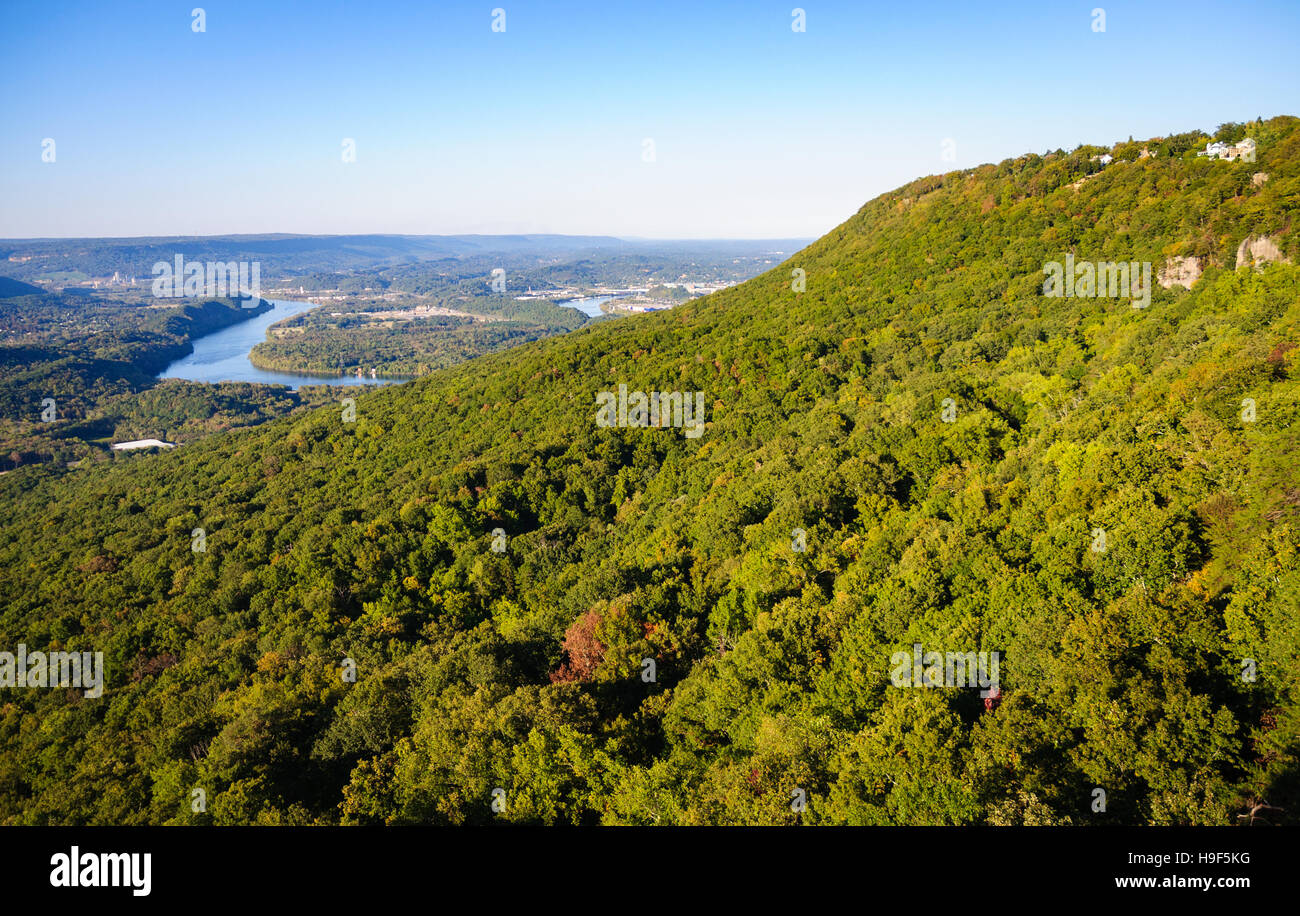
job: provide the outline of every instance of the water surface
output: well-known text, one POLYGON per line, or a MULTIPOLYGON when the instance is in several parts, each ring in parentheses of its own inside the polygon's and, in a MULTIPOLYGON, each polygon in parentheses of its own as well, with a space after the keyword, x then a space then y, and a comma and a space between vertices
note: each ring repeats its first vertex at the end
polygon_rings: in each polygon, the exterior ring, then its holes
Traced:
POLYGON ((601 317, 605 314, 600 310, 600 305, 615 298, 614 296, 598 296, 567 300, 555 303, 561 306, 574 308, 591 317, 601 317))
POLYGON ((179 378, 193 381, 214 383, 228 381, 287 385, 294 389, 303 384, 367 385, 386 384, 401 379, 384 379, 356 378, 354 369, 352 374, 297 373, 262 369, 254 366, 249 359, 249 354, 255 345, 266 340, 266 332, 271 325, 318 306, 314 303, 274 300, 270 311, 230 327, 192 340, 194 352, 170 364, 159 374, 158 378, 179 378))

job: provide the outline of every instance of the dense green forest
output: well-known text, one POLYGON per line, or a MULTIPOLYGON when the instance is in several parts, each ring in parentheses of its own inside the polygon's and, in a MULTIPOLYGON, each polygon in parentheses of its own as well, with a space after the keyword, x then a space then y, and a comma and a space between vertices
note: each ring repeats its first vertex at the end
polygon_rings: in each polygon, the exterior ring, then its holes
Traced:
POLYGON ((1300 350, 1300 120, 1287 117, 1217 131, 1258 141, 1257 162, 1198 159, 1205 133, 1036 155, 919 180, 872 200, 843 225, 757 279, 665 312, 594 324, 248 430, 211 435, 182 450, 57 475, 23 467, 0 478, 0 643, 104 652, 108 688, 96 699, 72 689, 0 689, 0 820, 7 823, 1226 824, 1264 800, 1293 824, 1300 809, 1300 487, 1295 470, 1300 350), (1204 272, 1190 285, 1155 286, 1145 309, 1121 297, 1043 296, 1044 266, 1065 259, 1151 263, 1195 256, 1204 272), (891 659, 918 644, 939 651, 1000 653, 1000 696, 969 687, 896 685, 891 659), (596 424, 596 397, 620 389, 704 393, 705 431, 596 424), (1266 236, 1281 254, 1265 263, 1238 263, 1242 243, 1266 236))

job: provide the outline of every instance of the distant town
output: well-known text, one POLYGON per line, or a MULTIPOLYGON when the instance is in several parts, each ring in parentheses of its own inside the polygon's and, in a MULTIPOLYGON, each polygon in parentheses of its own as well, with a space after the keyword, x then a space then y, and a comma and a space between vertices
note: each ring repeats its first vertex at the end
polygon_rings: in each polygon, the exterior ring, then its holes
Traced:
POLYGON ((666 282, 658 285, 620 288, 603 286, 591 288, 580 288, 572 287, 537 290, 529 289, 525 294, 513 297, 517 301, 544 300, 563 305, 578 300, 609 297, 600 307, 607 313, 640 313, 670 309, 679 304, 735 285, 733 280, 706 283, 666 282))

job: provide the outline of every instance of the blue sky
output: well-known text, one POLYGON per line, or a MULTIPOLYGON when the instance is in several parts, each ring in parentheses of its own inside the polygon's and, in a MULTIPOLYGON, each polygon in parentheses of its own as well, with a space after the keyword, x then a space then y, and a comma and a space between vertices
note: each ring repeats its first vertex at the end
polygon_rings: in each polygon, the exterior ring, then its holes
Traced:
POLYGON ((1290 0, 1251 3, 1186 0, 1056 2, 679 2, 303 2, 188 0, 179 3, 4 0, 0 7, 0 237, 208 234, 247 232, 364 233, 555 232, 667 238, 818 237, 851 215, 867 200, 915 177, 1036 151, 1178 132, 1262 116, 1300 113, 1300 3, 1290 0), (207 31, 193 32, 191 10, 203 6, 207 31), (806 12, 806 32, 791 29, 796 3, 806 12), (505 32, 492 32, 494 6, 505 9, 505 32), (342 162, 343 139, 355 140, 356 161, 342 162), (55 162, 41 161, 44 139, 55 140, 55 162), (1105 9, 1105 32, 1092 29, 1096 7, 1105 9), (949 137, 956 161, 940 158, 949 137), (654 162, 645 162, 646 140, 653 140, 654 162))

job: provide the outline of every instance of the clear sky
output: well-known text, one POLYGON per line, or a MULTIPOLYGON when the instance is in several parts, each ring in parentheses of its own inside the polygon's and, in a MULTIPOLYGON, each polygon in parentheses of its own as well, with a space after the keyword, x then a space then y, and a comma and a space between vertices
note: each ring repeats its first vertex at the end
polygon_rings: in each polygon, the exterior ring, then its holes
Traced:
POLYGON ((546 232, 672 238, 817 237, 848 217, 870 198, 916 177, 1037 151, 1214 127, 1225 121, 1300 112, 1300 3, 1295 0, 949 2, 648 0, 644 2, 441 2, 218 0, 159 2, 0 0, 0 237, 260 233, 455 233, 546 232), (193 32, 191 10, 202 4, 207 31, 193 32), (792 30, 795 3, 806 11, 806 32, 792 30), (492 31, 494 6, 505 10, 505 32, 492 31), (355 162, 343 162, 344 138, 355 140, 355 162), (54 162, 42 161, 44 139, 54 139, 54 162), (1105 32, 1093 31, 1097 6, 1105 10, 1105 32))

